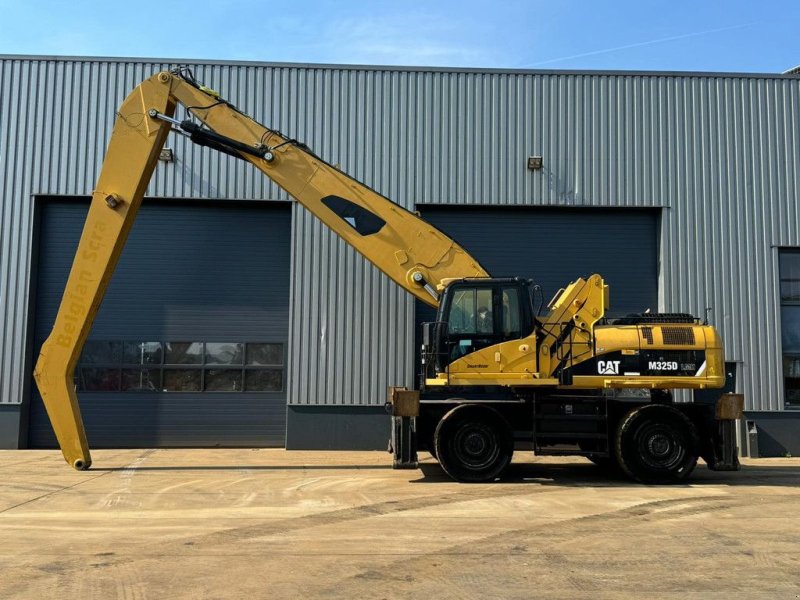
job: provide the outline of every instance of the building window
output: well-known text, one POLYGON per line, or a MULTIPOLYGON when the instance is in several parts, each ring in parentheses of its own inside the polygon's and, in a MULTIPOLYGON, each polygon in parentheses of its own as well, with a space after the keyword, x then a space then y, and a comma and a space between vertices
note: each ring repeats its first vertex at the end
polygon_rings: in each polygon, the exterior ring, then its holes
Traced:
POLYGON ((785 396, 785 408, 790 409, 800 410, 800 250, 786 250, 781 252, 779 257, 780 279, 781 309, 783 369, 785 396))
POLYGON ((83 392, 208 392, 228 393, 249 392, 282 392, 284 388, 284 347, 282 343, 260 342, 201 342, 117 341, 91 340, 86 342, 75 373, 76 390, 83 392))

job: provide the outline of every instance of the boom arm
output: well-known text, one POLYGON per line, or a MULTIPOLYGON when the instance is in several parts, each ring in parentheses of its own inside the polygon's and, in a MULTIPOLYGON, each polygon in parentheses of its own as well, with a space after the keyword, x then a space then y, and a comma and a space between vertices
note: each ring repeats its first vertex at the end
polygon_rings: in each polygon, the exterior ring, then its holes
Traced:
MULTIPOLYGON (((255 151, 239 153, 287 192, 382 271, 416 297, 433 306, 438 306, 438 294, 443 288, 443 280, 467 277, 488 277, 487 273, 473 257, 451 239, 427 222, 321 159, 305 146, 259 124, 230 105, 176 75, 166 73, 170 78, 170 94, 179 103, 191 108, 191 112, 215 133, 244 144, 255 151)), ((197 127, 190 124, 190 131, 197 127)))
POLYGON ((422 301, 435 306, 447 279, 489 276, 479 263, 450 238, 411 212, 398 205, 314 155, 307 147, 259 124, 193 80, 174 73, 162 72, 141 83, 126 99, 121 106, 54 326, 41 351, 33 373, 64 457, 76 469, 87 469, 92 462, 73 383, 75 366, 116 265, 167 136, 174 124, 196 141, 244 159, 263 172, 392 279, 422 301), (209 129, 173 119, 177 103, 183 105, 209 129))

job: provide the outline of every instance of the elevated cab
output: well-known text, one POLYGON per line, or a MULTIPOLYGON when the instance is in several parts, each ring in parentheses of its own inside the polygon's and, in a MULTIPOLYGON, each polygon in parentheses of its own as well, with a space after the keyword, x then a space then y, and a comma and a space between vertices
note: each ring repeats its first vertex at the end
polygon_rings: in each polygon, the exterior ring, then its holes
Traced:
POLYGON ((537 322, 534 315, 530 280, 518 278, 474 278, 454 281, 446 287, 442 296, 436 322, 423 324, 423 386, 464 385, 522 385, 539 377, 537 353, 537 322))

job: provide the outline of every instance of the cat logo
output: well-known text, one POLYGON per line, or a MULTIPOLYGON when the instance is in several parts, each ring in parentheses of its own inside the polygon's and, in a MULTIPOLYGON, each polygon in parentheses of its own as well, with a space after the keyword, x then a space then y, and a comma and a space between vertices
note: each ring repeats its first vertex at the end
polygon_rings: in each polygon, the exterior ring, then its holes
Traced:
POLYGON ((598 373, 602 375, 619 375, 619 366, 621 361, 607 361, 599 360, 597 363, 598 369, 598 373))

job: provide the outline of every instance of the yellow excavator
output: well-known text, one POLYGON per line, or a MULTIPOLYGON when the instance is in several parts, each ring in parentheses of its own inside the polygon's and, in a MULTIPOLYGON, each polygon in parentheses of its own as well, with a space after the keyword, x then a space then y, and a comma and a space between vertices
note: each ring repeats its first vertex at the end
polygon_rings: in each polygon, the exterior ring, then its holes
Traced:
POLYGON ((36 364, 34 376, 65 460, 77 470, 90 468, 91 458, 74 385, 74 369, 169 132, 188 136, 193 142, 250 162, 409 293, 438 310, 436 321, 423 324, 419 386, 415 389, 390 388, 387 405, 392 415, 391 449, 396 467, 417 467, 417 447, 429 450, 453 479, 466 482, 491 481, 504 475, 515 448, 526 447, 538 454, 578 454, 644 483, 669 483, 686 479, 701 456, 712 469, 731 470, 739 468, 732 423, 741 416, 741 397, 720 394, 711 402, 680 403, 673 401, 671 389, 714 390, 725 383, 723 347, 716 329, 687 314, 636 314, 612 321, 606 316, 610 293, 600 274, 578 279, 560 290, 546 306, 536 300, 537 285, 523 278, 493 278, 465 249, 429 223, 323 160, 304 144, 254 121, 215 91, 200 84, 186 67, 156 74, 136 87, 120 108, 58 314, 36 364), (175 118, 178 105, 184 106, 185 119, 175 118))

